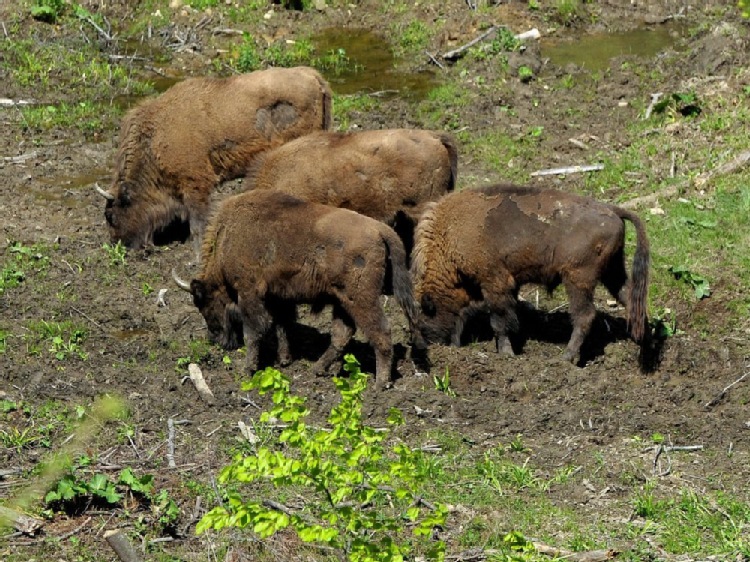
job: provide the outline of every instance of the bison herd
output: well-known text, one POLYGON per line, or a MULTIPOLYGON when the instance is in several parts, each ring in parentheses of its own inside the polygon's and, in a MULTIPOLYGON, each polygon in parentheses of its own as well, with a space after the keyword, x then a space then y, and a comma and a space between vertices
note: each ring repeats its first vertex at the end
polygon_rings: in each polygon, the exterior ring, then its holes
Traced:
POLYGON ((637 215, 621 208, 557 190, 505 185, 456 190, 458 155, 455 141, 447 133, 405 129, 332 132, 332 93, 328 84, 315 69, 301 67, 258 71, 224 79, 190 78, 130 110, 122 122, 113 183, 109 191, 97 188, 106 199, 105 215, 111 238, 133 249, 153 243, 155 236, 175 221, 187 223, 200 259, 200 273, 188 283, 173 274, 178 285, 188 291, 206 323, 210 340, 230 349, 247 344, 247 369, 258 369, 259 347, 268 333, 275 334, 277 362, 290 362, 288 331, 296 319, 297 304, 308 303, 315 311, 332 306, 331 344, 312 368, 319 375, 330 368, 358 328, 375 351, 377 387, 390 385, 394 357, 389 325, 380 302, 381 294, 393 294, 407 319, 413 349, 424 350, 429 342, 459 345, 466 322, 477 313, 489 317, 498 352, 514 353, 508 337, 518 330, 517 302, 520 286, 531 282, 552 289, 562 283, 567 293, 573 330, 562 359, 575 361, 595 319, 594 291, 599 282, 626 308, 631 337, 643 346, 648 338, 647 306, 649 247, 644 225, 637 215), (241 193, 225 198, 211 211, 211 193, 223 181, 244 176, 241 193), (630 278, 626 271, 624 251, 625 220, 635 226, 637 241, 630 278))

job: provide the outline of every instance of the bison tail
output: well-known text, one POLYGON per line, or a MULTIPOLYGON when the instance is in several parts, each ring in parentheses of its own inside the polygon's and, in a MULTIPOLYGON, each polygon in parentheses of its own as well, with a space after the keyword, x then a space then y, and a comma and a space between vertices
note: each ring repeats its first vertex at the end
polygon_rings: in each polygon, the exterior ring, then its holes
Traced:
POLYGON ((419 347, 423 347, 420 343, 419 336, 420 332, 417 328, 418 314, 418 308, 414 296, 411 275, 406 264, 406 252, 402 241, 390 227, 382 224, 381 235, 386 247, 390 264, 392 290, 407 319, 412 337, 412 342, 419 347))
POLYGON ((333 93, 329 83, 318 73, 317 78, 321 89, 322 99, 322 121, 321 126, 322 130, 330 130, 333 125, 333 93))
POLYGON ((636 229, 637 243, 632 268, 629 301, 629 314, 628 321, 633 339, 640 343, 644 343, 647 329, 647 307, 650 259, 650 248, 644 224, 637 214, 617 207, 616 213, 623 219, 630 221, 636 229))
POLYGON ((457 184, 458 156, 458 148, 454 137, 450 134, 440 132, 440 140, 448 153, 450 162, 451 178, 447 191, 454 191, 457 184))

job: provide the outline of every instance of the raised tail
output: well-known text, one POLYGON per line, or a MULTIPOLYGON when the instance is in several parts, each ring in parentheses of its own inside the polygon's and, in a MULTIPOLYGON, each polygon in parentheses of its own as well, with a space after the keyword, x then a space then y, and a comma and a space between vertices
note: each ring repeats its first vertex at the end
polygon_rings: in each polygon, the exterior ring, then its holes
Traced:
POLYGON ((407 319, 412 338, 412 344, 416 347, 424 349, 425 345, 417 328, 418 314, 418 307, 414 297, 411 275, 406 264, 406 253, 403 243, 394 230, 383 224, 381 228, 381 236, 386 246, 390 268, 393 293, 407 319))
POLYGON ((636 342, 644 344, 647 328, 647 307, 650 259, 650 248, 644 224, 638 215, 626 209, 615 207, 614 210, 621 219, 630 221, 636 229, 637 239, 636 250, 634 256, 631 277, 630 292, 628 302, 628 319, 631 335, 636 342))

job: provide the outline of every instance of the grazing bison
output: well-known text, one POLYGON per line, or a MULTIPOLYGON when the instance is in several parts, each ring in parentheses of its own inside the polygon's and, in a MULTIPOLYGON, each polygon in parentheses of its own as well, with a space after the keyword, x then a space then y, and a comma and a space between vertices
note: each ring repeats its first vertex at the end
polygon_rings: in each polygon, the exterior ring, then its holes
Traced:
POLYGON ((160 96, 143 102, 127 113, 122 123, 114 180, 110 191, 98 190, 107 200, 105 215, 113 242, 119 240, 129 247, 139 247, 153 241, 154 233, 169 226, 175 220, 188 221, 192 235, 199 240, 207 218, 210 194, 220 182, 243 175, 250 161, 257 153, 312 131, 330 128, 332 96, 328 83, 312 68, 299 67, 288 69, 276 68, 225 78, 192 78, 176 84, 160 96))
POLYGON ((272 150, 258 155, 250 165, 243 187, 247 189, 272 189, 289 193, 306 200, 349 209, 384 222, 394 227, 402 238, 409 254, 414 227, 426 204, 453 190, 456 182, 457 166, 457 150, 455 142, 448 134, 423 130, 391 129, 351 132, 318 131, 301 137, 272 150))
POLYGON ((281 192, 262 190, 243 193, 225 199, 209 223, 203 241, 200 274, 188 284, 174 277, 178 284, 192 293, 194 303, 206 320, 210 340, 229 348, 241 346, 243 334, 247 349, 247 363, 250 373, 258 367, 259 343, 271 326, 275 327, 279 342, 278 355, 282 362, 288 360, 288 345, 284 328, 295 319, 296 303, 312 303, 316 309, 326 304, 333 304, 333 321, 330 346, 314 366, 315 373, 321 374, 338 358, 357 327, 374 347, 376 359, 376 382, 380 387, 390 381, 393 353, 389 326, 380 302, 385 283, 389 281, 415 335, 417 307, 413 297, 411 279, 406 265, 403 244, 393 230, 379 222, 351 211, 305 201, 281 192))
POLYGON ((551 290, 562 282, 568 295, 573 331, 563 358, 574 362, 595 318, 594 289, 600 281, 618 301, 627 307, 632 338, 643 345, 648 330, 646 313, 649 267, 649 246, 644 226, 637 215, 621 208, 559 191, 507 185, 496 185, 463 191, 445 196, 426 211, 417 228, 412 268, 416 297, 422 308, 419 325, 426 341, 445 341, 459 346, 464 323, 476 312, 489 312, 498 352, 514 353, 506 335, 518 328, 516 309, 518 289, 525 283, 541 283, 551 290), (624 261, 624 219, 632 222, 638 235, 632 270, 632 278, 628 279, 624 261))

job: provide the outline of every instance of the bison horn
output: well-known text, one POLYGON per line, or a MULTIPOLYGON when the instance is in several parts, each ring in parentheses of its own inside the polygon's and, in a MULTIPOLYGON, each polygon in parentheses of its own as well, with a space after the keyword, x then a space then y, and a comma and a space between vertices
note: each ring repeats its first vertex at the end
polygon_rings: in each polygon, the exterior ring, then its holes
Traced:
POLYGON ((115 198, 112 194, 108 192, 103 189, 96 183, 95 186, 96 191, 106 199, 111 201, 115 199, 115 198))
POLYGON ((188 292, 192 293, 192 291, 189 283, 188 283, 179 277, 174 269, 172 269, 172 275, 173 279, 178 286, 182 289, 188 292))

